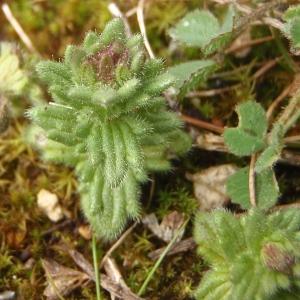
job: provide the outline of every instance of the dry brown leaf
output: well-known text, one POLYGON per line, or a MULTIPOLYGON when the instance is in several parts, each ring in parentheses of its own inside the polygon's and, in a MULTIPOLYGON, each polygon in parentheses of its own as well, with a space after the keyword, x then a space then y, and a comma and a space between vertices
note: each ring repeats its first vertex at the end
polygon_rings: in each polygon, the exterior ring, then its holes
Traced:
POLYGON ((193 182, 194 188, 194 194, 199 202, 200 210, 207 211, 216 208, 221 207, 227 204, 230 198, 226 194, 226 182, 229 176, 231 176, 237 169, 236 165, 230 164, 225 164, 214 167, 211 167, 207 169, 194 174, 187 174, 187 178, 193 182))
MULTIPOLYGON (((116 297, 121 299, 132 300, 143 300, 133 293, 129 288, 122 285, 115 280, 101 273, 100 278, 100 284, 103 288, 116 297)), ((92 266, 89 262, 83 255, 74 249, 71 249, 67 244, 63 244, 59 247, 67 252, 78 266, 84 271, 87 277, 91 280, 95 281, 94 270, 92 266)))
MULTIPOLYGON (((165 216, 164 217, 160 225, 155 215, 156 214, 150 214, 145 216, 142 221, 144 225, 145 225, 159 238, 166 242, 167 242, 171 241, 174 236, 174 235, 184 222, 184 216, 183 214, 176 211, 174 211, 169 214, 165 216)), ((177 239, 178 242, 182 237, 184 233, 182 230, 182 233, 177 239)))
POLYGON ((69 268, 63 266, 59 264, 53 260, 47 259, 42 259, 42 265, 45 271, 47 278, 48 285, 44 291, 44 296, 46 296, 49 300, 53 300, 58 299, 58 295, 64 296, 69 294, 75 289, 86 284, 91 280, 89 276, 85 273, 69 268))
POLYGON ((81 225, 80 227, 79 225, 78 232, 83 238, 87 240, 91 240, 92 238, 92 233, 91 229, 89 225, 81 225))

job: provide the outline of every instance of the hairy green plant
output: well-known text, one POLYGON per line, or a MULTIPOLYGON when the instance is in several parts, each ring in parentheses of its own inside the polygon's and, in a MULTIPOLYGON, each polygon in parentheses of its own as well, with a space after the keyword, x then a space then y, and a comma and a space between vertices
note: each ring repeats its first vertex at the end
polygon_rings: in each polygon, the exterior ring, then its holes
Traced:
POLYGON ((46 61, 38 64, 37 69, 40 78, 47 83, 53 100, 50 104, 33 108, 28 113, 31 119, 46 132, 48 140, 43 152, 45 159, 73 166, 79 179, 82 208, 97 235, 107 239, 112 239, 120 233, 129 218, 136 219, 140 213, 139 197, 140 193, 140 183, 147 181, 149 171, 165 171, 171 168, 168 158, 169 152, 184 153, 189 147, 189 139, 179 128, 183 125, 174 113, 167 111, 165 101, 160 94, 174 82, 174 78, 164 70, 161 59, 146 59, 141 36, 137 35, 129 38, 125 35, 124 25, 121 19, 113 19, 105 28, 101 35, 89 31, 81 46, 67 46, 63 62, 46 61))
MULTIPOLYGON (((276 203, 279 196, 279 191, 273 168, 276 163, 279 159, 284 145, 284 136, 290 128, 298 119, 300 115, 299 109, 300 97, 300 91, 297 91, 289 104, 285 109, 282 114, 273 125, 271 130, 268 133, 268 124, 266 114, 261 105, 253 101, 247 101, 238 105, 236 109, 239 119, 239 125, 235 128, 226 128, 224 135, 224 141, 230 152, 238 156, 247 156, 255 154, 257 156, 255 164, 255 178, 256 198, 257 206, 263 209, 268 209, 276 203)), ((245 209, 251 208, 249 193, 249 168, 247 167, 238 171, 230 177, 227 183, 227 191, 233 202, 241 205, 245 209)))
POLYGON ((283 32, 291 42, 291 51, 297 55, 299 55, 300 41, 300 5, 296 5, 298 6, 291 6, 285 13, 283 17, 286 22, 283 28, 283 32))
POLYGON ((287 209, 268 215, 257 209, 252 209, 248 214, 238 217, 225 210, 216 210, 211 213, 197 213, 194 232, 195 239, 199 246, 198 251, 211 266, 211 270, 207 271, 195 293, 196 299, 206 300, 210 299, 227 300, 246 300, 275 299, 276 293, 280 293, 283 300, 293 296, 289 292, 300 286, 300 237, 299 233, 300 225, 300 215, 298 209, 287 209))

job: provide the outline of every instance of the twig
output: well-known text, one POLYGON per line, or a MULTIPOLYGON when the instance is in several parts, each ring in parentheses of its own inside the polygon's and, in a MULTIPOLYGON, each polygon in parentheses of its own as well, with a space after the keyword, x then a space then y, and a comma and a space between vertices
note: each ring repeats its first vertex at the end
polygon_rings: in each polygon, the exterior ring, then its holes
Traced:
POLYGON ((161 255, 152 268, 149 273, 141 287, 139 291, 138 292, 138 296, 139 296, 143 295, 149 283, 157 269, 158 268, 165 257, 174 244, 178 237, 182 232, 186 226, 189 220, 188 218, 184 223, 177 231, 174 235, 172 239, 161 255))
POLYGON ((285 144, 288 143, 295 143, 300 142, 300 135, 292 135, 294 136, 289 136, 284 138, 284 142, 285 144))
POLYGON ((230 54, 230 53, 239 51, 252 46, 261 44, 262 43, 270 41, 274 39, 274 37, 272 36, 267 36, 265 37, 259 38, 254 40, 250 40, 250 41, 241 45, 234 45, 225 50, 225 54, 230 54))
POLYGON ((143 14, 144 4, 145 0, 140 0, 138 3, 137 9, 136 11, 138 23, 140 30, 141 34, 142 34, 145 46, 150 58, 155 58, 155 56, 153 52, 149 42, 147 36, 144 19, 144 12, 143 14))
POLYGON ((125 16, 128 18, 135 14, 136 14, 137 10, 137 7, 134 7, 132 8, 125 13, 125 16))
POLYGON ((212 97, 217 95, 222 94, 225 92, 231 91, 232 90, 240 86, 240 84, 237 84, 226 87, 217 89, 203 90, 198 91, 190 92, 185 96, 189 98, 198 97, 212 97))
POLYGON ((95 234, 93 232, 92 243, 92 248, 93 260, 94 268, 95 278, 96 292, 97 300, 101 300, 102 299, 100 289, 100 282, 99 269, 98 265, 97 248, 97 242, 95 234))
POLYGON ((256 197, 255 180, 255 168, 256 158, 256 154, 252 154, 250 163, 249 176, 249 192, 250 202, 253 207, 257 206, 256 205, 256 197))
POLYGON ((67 226, 75 224, 75 222, 73 220, 69 219, 66 220, 60 223, 55 225, 49 229, 43 232, 42 231, 42 236, 46 236, 50 234, 55 231, 59 230, 67 226))
POLYGON ((1 7, 4 14, 7 19, 18 35, 25 45, 31 52, 36 54, 39 55, 39 53, 34 46, 30 39, 14 16, 8 4, 7 3, 3 3, 1 7))
POLYGON ((128 24, 127 16, 123 14, 119 8, 116 3, 112 2, 108 4, 108 8, 110 12, 113 16, 121 18, 123 21, 125 26, 125 30, 128 37, 130 37, 132 34, 129 23, 128 24))
POLYGON ((203 121, 186 115, 181 114, 180 116, 182 120, 189 124, 193 125, 202 129, 204 129, 215 132, 219 134, 221 134, 224 132, 224 128, 219 126, 214 125, 208 122, 203 121))
POLYGON ((280 94, 272 103, 269 107, 266 114, 268 121, 270 122, 275 109, 276 109, 281 102, 288 96, 293 86, 293 83, 292 83, 286 87, 280 94))
POLYGON ((263 75, 269 70, 275 66, 281 59, 281 57, 280 57, 273 59, 269 61, 265 64, 258 70, 253 74, 252 79, 255 80, 262 76, 263 75))
POLYGON ((106 253, 102 259, 101 263, 100 264, 100 269, 102 268, 106 260, 120 245, 133 230, 136 226, 138 223, 138 221, 136 221, 133 225, 126 230, 121 236, 110 248, 106 253))

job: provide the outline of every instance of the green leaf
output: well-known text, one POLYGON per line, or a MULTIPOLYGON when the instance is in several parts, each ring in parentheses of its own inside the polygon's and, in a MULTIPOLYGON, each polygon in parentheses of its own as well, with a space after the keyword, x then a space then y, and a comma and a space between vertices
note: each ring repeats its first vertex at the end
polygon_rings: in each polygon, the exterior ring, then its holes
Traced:
POLYGON ((259 173, 264 170, 268 168, 273 167, 276 162, 279 158, 283 147, 283 139, 284 135, 283 126, 276 122, 271 132, 269 146, 261 153, 256 162, 255 167, 255 171, 259 173))
POLYGON ((19 57, 15 54, 16 50, 13 44, 2 42, 0 45, 0 90, 1 94, 8 95, 19 95, 23 92, 28 80, 24 71, 20 67, 20 62, 19 57))
POLYGON ((246 156, 261 150, 263 149, 265 145, 263 141, 261 139, 254 136, 246 132, 239 128, 233 129, 235 128, 230 128, 225 130, 224 135, 224 141, 227 146, 232 153, 238 156, 246 156))
POLYGON ((187 14, 175 27, 170 30, 170 34, 174 39, 179 41, 189 46, 195 47, 199 47, 203 51, 205 55, 209 55, 228 42, 230 38, 233 27, 233 22, 235 13, 234 12, 233 6, 229 6, 229 7, 224 17, 224 20, 222 24, 220 24, 217 18, 207 10, 196 10, 192 12, 187 14))
POLYGON ((196 299, 211 299, 226 300, 230 300, 231 284, 228 280, 228 271, 219 270, 217 271, 209 271, 204 275, 202 280, 201 283, 197 289, 194 294, 196 299))
POLYGON ((300 46, 300 16, 293 19, 290 24, 290 35, 293 45, 295 48, 299 48, 300 46))
POLYGON ((285 12, 283 16, 283 19, 286 21, 292 20, 293 18, 298 17, 300 16, 300 5, 296 5, 298 6, 290 6, 285 12))
MULTIPOLYGON (((279 191, 277 183, 272 169, 268 168, 260 173, 256 174, 255 180, 256 194, 256 198, 257 206, 262 209, 267 209, 273 206, 276 202, 279 196, 279 191)), ((231 198, 233 202, 239 204, 242 208, 246 209, 250 209, 251 207, 249 195, 249 168, 247 167, 238 171, 230 177, 227 182, 227 193, 231 198)))
POLYGON ((278 147, 274 145, 270 145, 264 150, 258 158, 255 165, 255 170, 258 174, 268 168, 273 167, 276 162, 280 156, 281 148, 278 147))
POLYGON ((175 82, 174 86, 176 93, 180 93, 181 95, 185 95, 189 91, 199 86, 200 85, 205 83, 209 75, 213 73, 218 67, 216 63, 212 60, 195 60, 176 65, 168 68, 169 73, 175 77, 175 82))
POLYGON ((225 130, 224 135, 224 141, 226 145, 232 153, 239 156, 243 156, 250 155, 256 152, 261 150, 265 147, 265 143, 264 138, 266 134, 267 130, 267 120, 265 112, 261 105, 253 101, 248 101, 239 105, 236 110, 238 114, 239 118, 239 124, 237 128, 229 128, 225 130))
POLYGON ((283 297, 273 299, 295 299, 287 297, 297 291, 297 282, 299 278, 297 271, 300 266, 299 261, 300 255, 298 250, 299 246, 299 209, 293 214, 291 209, 287 214, 280 211, 271 214, 267 214, 256 208, 238 217, 226 210, 215 210, 210 213, 201 212, 196 214, 194 233, 195 242, 199 245, 198 250, 202 258, 212 267, 202 277, 199 287, 195 291, 194 295, 197 300, 271 300, 277 292, 283 297), (298 220, 298 228, 296 225, 298 220))
POLYGON ((283 18, 286 22, 284 25, 283 29, 283 33, 287 36, 287 38, 291 40, 291 51, 295 53, 297 55, 299 54, 300 40, 300 5, 296 6, 291 6, 285 13, 283 17, 283 18))

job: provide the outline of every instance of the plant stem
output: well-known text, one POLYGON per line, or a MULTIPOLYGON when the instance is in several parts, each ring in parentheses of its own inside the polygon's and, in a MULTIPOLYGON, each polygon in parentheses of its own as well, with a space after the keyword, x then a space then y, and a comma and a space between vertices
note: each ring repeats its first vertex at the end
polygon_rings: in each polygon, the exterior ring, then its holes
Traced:
POLYGON ((177 231, 174 235, 172 239, 169 243, 156 262, 148 274, 144 282, 139 290, 137 295, 141 297, 144 293, 147 287, 155 272, 160 265, 163 260, 167 254, 174 244, 176 240, 186 226, 189 220, 188 218, 184 223, 177 231))
POLYGON ((256 158, 256 154, 252 154, 251 159, 249 173, 249 183, 248 181, 249 187, 249 192, 250 202, 253 208, 254 207, 256 206, 256 196, 255 179, 255 168, 256 158))
POLYGON ((92 248, 93 258, 94 270, 95 276, 96 292, 97 300, 101 300, 100 284, 100 280, 98 264, 97 249, 97 243, 96 239, 95 234, 93 234, 92 241, 92 248))

